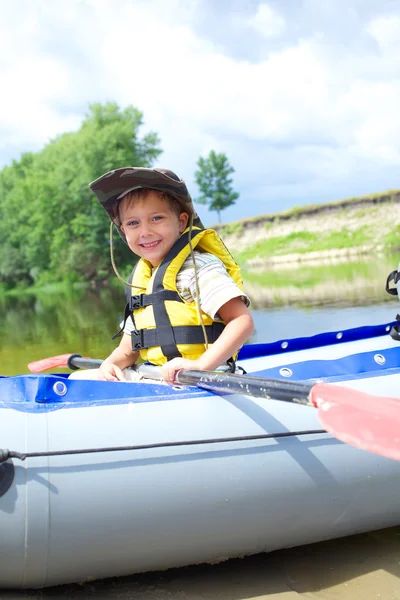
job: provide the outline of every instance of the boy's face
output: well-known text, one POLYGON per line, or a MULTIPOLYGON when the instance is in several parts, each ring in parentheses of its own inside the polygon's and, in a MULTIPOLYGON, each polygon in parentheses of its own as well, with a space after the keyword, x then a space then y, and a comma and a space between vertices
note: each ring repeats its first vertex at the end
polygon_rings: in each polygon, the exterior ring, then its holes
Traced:
POLYGON ((129 247, 134 253, 150 262, 154 267, 158 266, 185 229, 187 225, 189 217, 188 213, 182 213, 178 216, 170 206, 168 200, 163 199, 154 191, 150 191, 145 199, 135 199, 134 201, 122 200, 119 206, 119 215, 121 223, 121 230, 125 235, 129 247))

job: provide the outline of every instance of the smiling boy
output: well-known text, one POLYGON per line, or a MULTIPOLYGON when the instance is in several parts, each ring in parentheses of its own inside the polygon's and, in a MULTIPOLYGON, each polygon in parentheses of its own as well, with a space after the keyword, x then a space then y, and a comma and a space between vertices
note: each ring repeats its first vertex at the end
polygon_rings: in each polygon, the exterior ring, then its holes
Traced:
POLYGON ((127 306, 121 343, 104 361, 97 373, 89 376, 110 381, 125 381, 130 378, 129 369, 139 358, 162 367, 162 374, 165 382, 172 384, 179 369, 212 370, 232 359, 254 330, 253 321, 248 309, 249 300, 243 291, 239 269, 216 232, 204 229, 194 210, 186 185, 172 172, 164 169, 124 168, 107 173, 89 185, 134 254, 141 257, 131 276, 132 295, 127 306))

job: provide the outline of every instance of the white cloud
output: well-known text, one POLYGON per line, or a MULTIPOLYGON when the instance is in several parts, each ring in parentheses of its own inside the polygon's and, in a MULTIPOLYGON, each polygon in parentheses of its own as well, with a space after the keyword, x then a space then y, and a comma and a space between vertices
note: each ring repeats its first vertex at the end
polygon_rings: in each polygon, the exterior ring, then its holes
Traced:
POLYGON ((267 38, 276 38, 281 36, 285 29, 285 20, 266 3, 259 3, 256 14, 249 19, 248 22, 250 26, 267 38))
MULTIPOLYGON (((144 112, 145 128, 159 132, 165 152, 160 162, 191 180, 198 156, 213 149, 227 153, 236 169, 235 181, 244 197, 260 199, 252 213, 273 211, 273 207, 260 206, 263 198, 267 203, 280 193, 287 205, 311 198, 334 199, 347 185, 348 195, 359 192, 366 181, 383 189, 397 185, 392 175, 400 165, 399 139, 400 135, 400 15, 381 14, 365 24, 357 17, 352 20, 354 47, 331 42, 320 28, 292 40, 288 34, 289 16, 285 19, 268 4, 260 3, 253 16, 243 20, 243 33, 246 26, 267 43, 285 35, 285 41, 261 54, 258 61, 228 53, 223 44, 209 39, 195 27, 200 11, 205 10, 205 1, 185 2, 181 0, 115 1, 112 10, 106 0, 37 1, 18 0, 8 5, 0 25, 0 88, 5 91, 0 98, 0 145, 3 157, 7 149, 36 150, 57 134, 78 127, 89 102, 115 100, 122 106, 133 104, 144 112)), ((251 203, 238 204, 235 217, 243 216, 251 203)), ((220 31, 221 40, 229 34, 229 18, 227 14, 226 31, 220 31)), ((330 4, 331 20, 336 5, 330 4)), ((240 20, 236 14, 235 28, 240 20)))
POLYGON ((377 41, 381 50, 388 50, 396 46, 398 51, 400 51, 400 15, 392 15, 390 16, 385 16, 376 18, 369 23, 367 30, 377 41))

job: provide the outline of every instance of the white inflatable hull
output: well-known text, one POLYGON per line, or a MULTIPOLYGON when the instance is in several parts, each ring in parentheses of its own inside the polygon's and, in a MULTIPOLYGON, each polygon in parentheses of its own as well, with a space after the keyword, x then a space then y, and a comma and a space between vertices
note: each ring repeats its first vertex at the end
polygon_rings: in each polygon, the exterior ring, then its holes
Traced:
MULTIPOLYGON (((345 445, 322 431, 314 408, 235 395, 220 396, 192 388, 182 391, 159 385, 102 383, 71 381, 55 376, 0 379, 0 447, 25 452, 38 452, 191 442, 187 444, 127 450, 29 458, 24 461, 13 459, 15 474, 6 491, 0 492, 0 586, 4 588, 40 587, 210 562, 324 540, 400 524, 400 463, 345 445), (200 443, 196 441, 260 434, 277 434, 270 439, 200 443), (57 399, 53 392, 55 382, 64 382, 68 393, 57 399)), ((372 377, 352 375, 348 384, 371 391, 371 381, 380 394, 393 395, 399 389, 400 375, 392 368, 372 377)), ((307 356, 302 349, 295 364, 289 354, 242 360, 252 370, 261 359, 264 368, 296 367, 307 356)), ((396 344, 387 335, 373 339, 381 355, 396 344)), ((321 356, 322 349, 314 348, 314 354, 321 356)), ((341 345, 344 356, 351 349, 341 345)))

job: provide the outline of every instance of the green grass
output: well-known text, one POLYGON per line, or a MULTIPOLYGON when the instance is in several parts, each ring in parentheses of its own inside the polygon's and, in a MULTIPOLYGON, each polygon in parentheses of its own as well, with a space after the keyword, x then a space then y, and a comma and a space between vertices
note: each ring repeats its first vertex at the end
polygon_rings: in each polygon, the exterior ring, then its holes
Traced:
POLYGON ((325 233, 305 232, 294 232, 286 236, 281 236, 271 237, 256 243, 255 245, 235 255, 236 260, 242 265, 252 258, 276 256, 297 253, 305 253, 335 249, 352 248, 361 246, 373 242, 373 236, 371 231, 365 226, 355 230, 330 231, 325 233))
POLYGON ((380 241, 385 247, 390 248, 394 250, 399 250, 400 248, 400 226, 397 226, 386 234, 384 235, 380 241))
POLYGON ((237 235, 241 234, 243 230, 243 226, 242 222, 234 222, 228 224, 223 227, 220 232, 221 236, 232 234, 236 234, 237 235))
POLYGON ((347 209, 349 214, 351 214, 352 218, 355 220, 367 217, 371 220, 376 215, 381 211, 381 206, 379 205, 373 207, 369 206, 355 210, 353 209, 347 209))

